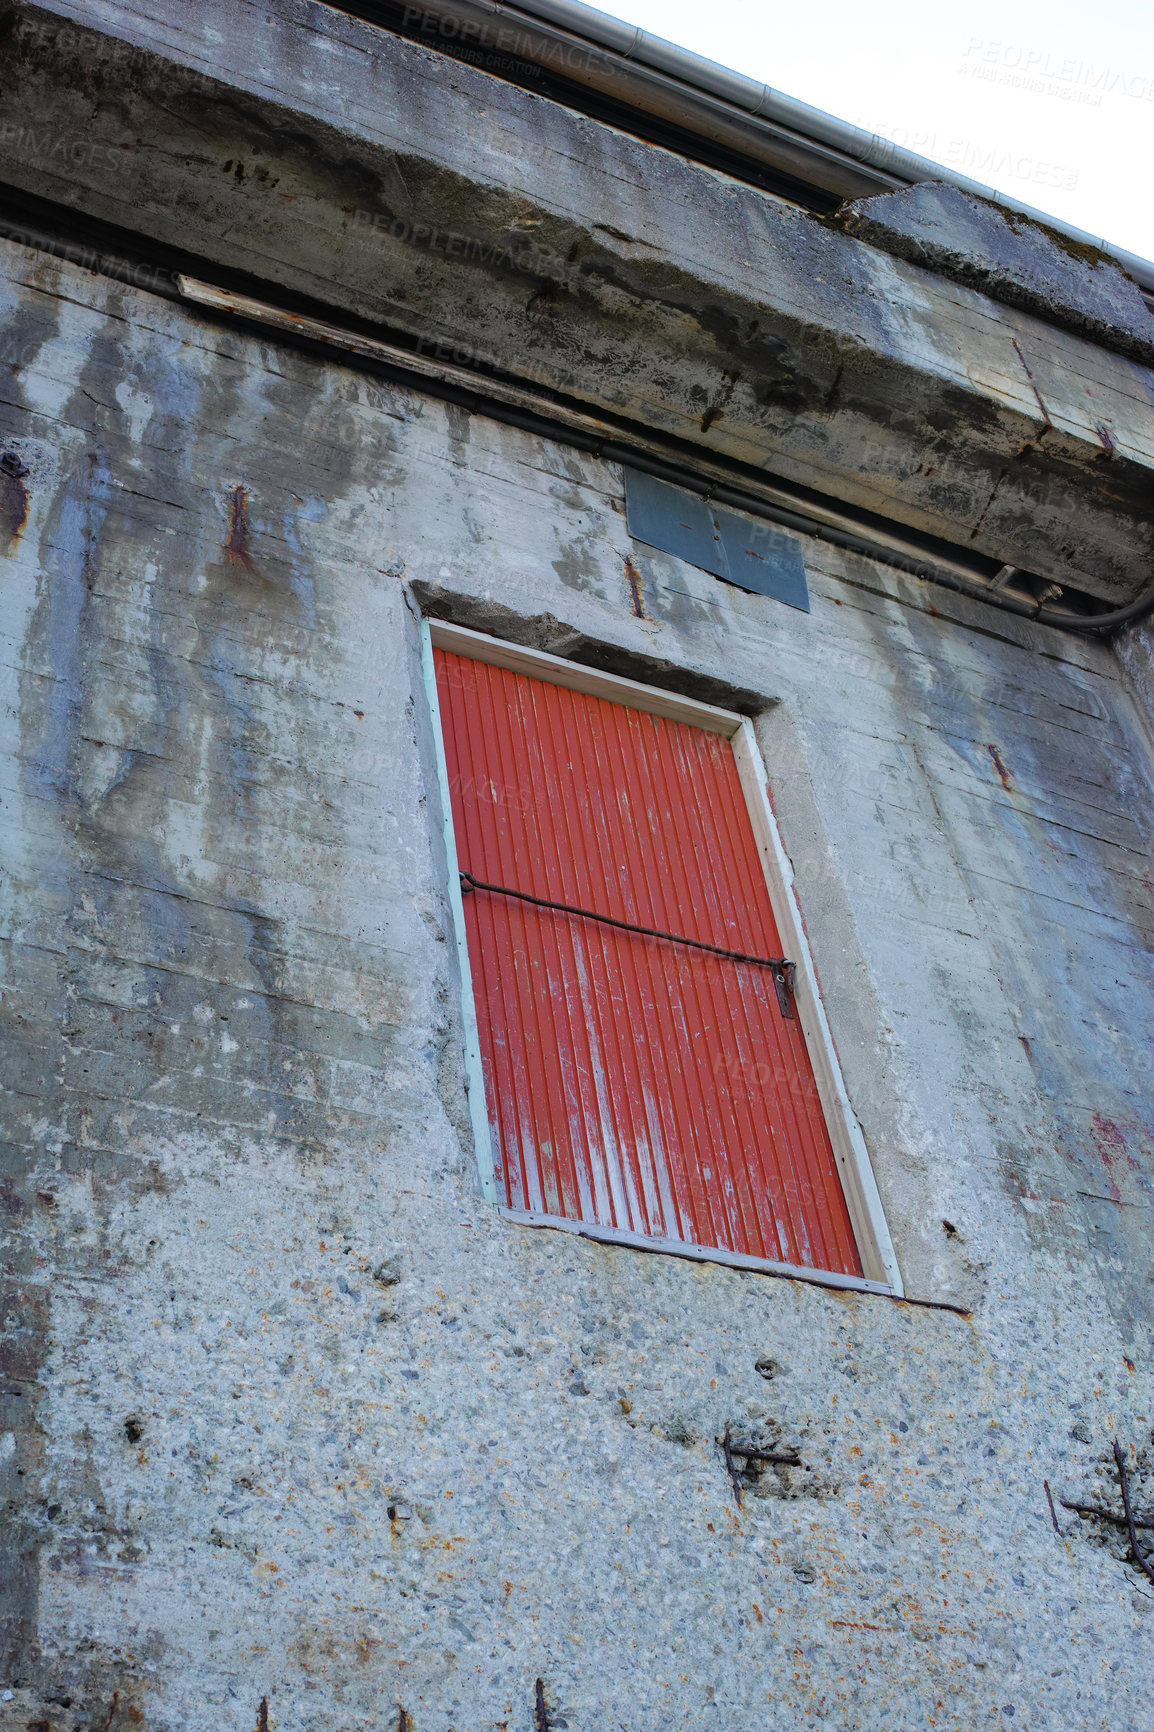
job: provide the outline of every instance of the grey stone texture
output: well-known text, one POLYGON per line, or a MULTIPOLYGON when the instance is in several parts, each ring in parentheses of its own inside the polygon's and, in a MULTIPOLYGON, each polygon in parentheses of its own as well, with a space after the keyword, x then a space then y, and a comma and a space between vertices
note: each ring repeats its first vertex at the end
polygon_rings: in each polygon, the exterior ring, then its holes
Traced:
POLYGON ((1154 376, 1148 367, 843 234, 791 205, 309 0, 53 1, 18 11, 3 44, 8 75, 0 89, 0 176, 20 188, 201 256, 204 272, 240 270, 278 293, 297 291, 427 345, 462 349, 483 370, 500 370, 711 454, 715 452, 1117 604, 1134 598, 1154 567, 1150 502, 1154 455, 1154 376))
POLYGON ((325 1729, 530 1732, 539 1677, 550 1725, 578 1732, 680 1728, 1147 1730, 1154 1605, 1114 1528, 1057 1508, 1057 1533, 1044 1494, 1116 1503, 1110 1443, 1125 1442, 1140 1506, 1154 1503, 1152 1252, 1151 738, 1116 654, 810 543, 808 616, 630 542, 619 469, 221 324, 29 249, 0 244, 0 448, 27 470, 1 497, 5 1183, 12 1283, 3 1317, 3 1732, 245 1732, 325 1729), (479 1198, 465 1107, 460 1010, 427 711, 416 654, 418 597, 520 639, 740 689, 751 703, 837 1046, 911 1295, 965 1304, 969 1317, 609 1247, 503 1222, 479 1198), (745 1440, 796 1445, 805 1467, 754 1474, 738 1511, 715 1440, 728 1423, 745 1440))
POLYGON ((1023 308, 1059 326, 1091 338, 1149 365, 1154 359, 1154 315, 1134 280, 1105 253, 1075 242, 1057 230, 996 203, 966 193, 946 183, 927 182, 905 189, 861 199, 844 206, 837 219, 846 231, 895 256, 913 262, 981 291, 998 302, 1023 308))

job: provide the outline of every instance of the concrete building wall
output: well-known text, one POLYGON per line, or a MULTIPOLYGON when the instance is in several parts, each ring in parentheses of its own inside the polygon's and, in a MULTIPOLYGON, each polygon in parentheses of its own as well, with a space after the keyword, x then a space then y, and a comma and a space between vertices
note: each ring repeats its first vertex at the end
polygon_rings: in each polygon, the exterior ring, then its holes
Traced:
POLYGON ((620 469, 410 392, 245 335, 43 255, 2 247, 0 443, 29 473, 0 479, 5 692, 3 789, 7 1220, 18 1279, 4 1316, 5 1619, 11 1666, 0 1725, 249 1732, 265 1697, 270 1728, 530 1729, 539 1677, 551 1727, 591 1728, 1146 1728, 1154 1602, 1124 1565, 1124 1539, 1059 1508, 1056 1534, 1044 1494, 1112 1499, 1114 1434, 1130 1449, 1137 1500, 1154 1497, 1150 1368, 1154 1115, 1146 1082, 1153 1024, 1150 736, 1112 649, 1017 621, 857 558, 809 543, 810 616, 737 591, 628 539, 620 469), (624 1250, 504 1223, 480 1201, 465 1106, 458 991, 415 619, 420 604, 560 653, 591 645, 765 695, 756 725, 851 1098, 868 1144, 909 1294, 970 1307, 970 1317, 624 1250), (805 1467, 764 1471, 737 1509, 716 1441, 728 1423, 744 1437, 797 1445, 805 1467), (629 554, 641 573, 639 618, 623 565, 629 554))
MULTIPOLYGON (((0 180, 197 258, 199 274, 249 272, 277 294, 294 291, 428 345, 466 354, 482 372, 504 371, 713 457, 747 464, 982 554, 1121 605, 1140 593, 1154 558, 1149 504, 1154 463, 1154 375, 1149 366, 847 234, 792 204, 311 0, 25 0, 1 39, 9 75, 0 89, 0 180)), ((1080 265, 1089 301, 1097 272, 1080 265)))

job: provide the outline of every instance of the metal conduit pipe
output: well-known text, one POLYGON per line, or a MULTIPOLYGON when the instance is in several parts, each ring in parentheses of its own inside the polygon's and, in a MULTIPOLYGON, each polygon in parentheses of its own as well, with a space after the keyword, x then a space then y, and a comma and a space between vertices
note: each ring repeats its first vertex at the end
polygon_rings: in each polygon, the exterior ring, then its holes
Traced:
POLYGON ((1079 617, 1013 596, 977 576, 969 579, 960 568, 962 556, 946 549, 940 558, 920 557, 896 525, 887 544, 886 535, 829 519, 846 511, 833 503, 808 509, 805 501, 778 503, 688 465, 607 430, 603 421, 587 410, 557 403, 528 386, 478 375, 466 367, 413 356, 399 346, 179 274, 176 280, 179 296, 234 319, 275 326, 292 342, 337 349, 347 360, 380 364, 403 378, 406 372, 418 373, 422 386, 492 418, 585 451, 601 460, 643 471, 698 495, 962 593, 1019 616, 1064 630, 1093 633, 1109 630, 1139 618, 1154 609, 1154 584, 1133 603, 1107 613, 1079 617))
MULTIPOLYGON (((427 20, 437 24, 445 38, 500 47, 523 60, 620 99, 673 124, 801 179, 808 175, 815 185, 844 199, 928 181, 942 182, 1025 215, 1077 243, 1104 253, 1121 266, 1147 294, 1154 295, 1154 263, 871 133, 575 0, 416 0, 404 8, 404 23, 435 45, 437 31, 429 31, 427 20)), ((346 0, 345 9, 371 18, 381 10, 369 0, 346 0)))
POLYGON ((960 578, 946 568, 942 568, 934 574, 934 580, 946 587, 971 595, 994 606, 1063 630, 1084 633, 1099 633, 1114 630, 1137 621, 1154 611, 1154 582, 1132 602, 1121 608, 1080 618, 1039 605, 1035 605, 1018 598, 960 578))
POLYGON ((900 554, 871 537, 768 504, 742 489, 708 483, 701 476, 665 461, 655 459, 624 446, 603 442, 594 449, 597 456, 636 468, 723 504, 878 561, 1016 615, 1063 630, 1084 633, 1098 633, 1122 627, 1154 612, 1154 582, 1134 601, 1121 608, 1104 613, 1079 617, 1005 593, 978 579, 969 579, 948 565, 900 554))

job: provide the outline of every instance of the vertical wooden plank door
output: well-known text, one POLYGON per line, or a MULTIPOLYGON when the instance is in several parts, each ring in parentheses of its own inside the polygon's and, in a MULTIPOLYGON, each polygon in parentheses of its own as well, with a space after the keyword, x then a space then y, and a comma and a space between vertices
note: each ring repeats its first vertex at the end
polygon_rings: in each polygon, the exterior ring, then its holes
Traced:
MULTIPOLYGON (((770 971, 479 890, 463 897, 498 1192, 510 1208, 859 1277, 862 1269, 799 1019, 783 1019, 770 971)), ((434 654, 459 865, 480 880, 757 956, 781 953, 764 875, 729 740, 711 732, 438 648, 434 654)))

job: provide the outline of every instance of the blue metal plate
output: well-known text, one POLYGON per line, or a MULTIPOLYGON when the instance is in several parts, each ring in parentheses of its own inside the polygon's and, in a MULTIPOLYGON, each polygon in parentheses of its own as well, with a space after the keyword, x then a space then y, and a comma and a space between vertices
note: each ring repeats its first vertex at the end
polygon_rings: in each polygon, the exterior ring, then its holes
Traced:
POLYGON ((640 541, 682 559, 742 589, 770 597, 802 611, 809 611, 808 589, 799 539, 758 519, 711 504, 695 494, 628 467, 625 471, 627 516, 630 534, 640 541))
POLYGON ((639 540, 685 560, 719 577, 726 575, 720 534, 711 511, 702 498, 641 472, 625 468, 627 517, 630 534, 639 540))

